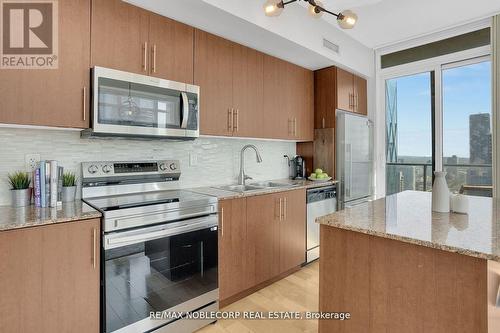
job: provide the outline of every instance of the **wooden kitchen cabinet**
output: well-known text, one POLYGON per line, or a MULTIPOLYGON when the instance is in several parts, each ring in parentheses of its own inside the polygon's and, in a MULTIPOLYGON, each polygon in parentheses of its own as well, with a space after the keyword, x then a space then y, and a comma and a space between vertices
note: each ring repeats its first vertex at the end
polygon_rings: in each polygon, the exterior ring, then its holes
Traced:
POLYGON ((354 112, 354 102, 353 104, 354 96, 354 75, 340 68, 336 68, 336 99, 337 103, 336 108, 342 110, 354 112))
POLYGON ((264 91, 263 108, 265 119, 263 126, 264 134, 264 138, 284 139, 288 139, 290 135, 291 123, 288 111, 291 107, 291 101, 287 99, 290 88, 290 81, 287 76, 287 63, 280 59, 265 54, 264 59, 264 91))
POLYGON ((194 39, 194 28, 168 18, 155 14, 150 14, 149 36, 150 52, 150 75, 157 77, 180 82, 192 84, 193 80, 194 64, 193 65, 194 53, 193 41, 194 39))
POLYGON ((0 295, 0 332, 99 332, 100 303, 99 299, 100 283, 100 242, 100 219, 80 221, 8 231, 0 232, 0 295))
POLYGON ((280 239, 279 233, 280 229, 280 216, 281 212, 280 208, 283 204, 281 197, 277 194, 270 194, 266 195, 261 195, 247 198, 247 234, 248 249, 254 261, 252 276, 254 280, 254 285, 261 283, 279 275, 280 273, 279 255, 280 245, 279 241, 280 239))
POLYGON ((339 68, 336 68, 337 78, 336 77, 337 87, 336 91, 337 93, 337 109, 358 113, 363 115, 367 115, 367 84, 366 80, 360 77, 339 68))
POLYGON ((264 61, 264 111, 265 115, 264 130, 264 137, 268 138, 293 140, 302 141, 313 141, 314 117, 314 106, 313 102, 314 92, 314 88, 313 73, 306 69, 271 56, 266 55, 264 61))
POLYGON ((264 55, 256 50, 234 43, 232 46, 233 51, 232 55, 233 97, 234 118, 233 135, 241 137, 263 137, 263 125, 265 121, 265 115, 263 111, 264 79, 264 55))
POLYGON ((248 248, 247 233, 246 198, 241 199, 223 200, 219 202, 219 264, 219 291, 220 299, 224 300, 251 287, 254 282, 250 275, 253 270, 253 260, 250 260, 248 248))
POLYGON ((119 0, 93 0, 92 17, 92 66, 98 66, 116 69, 186 83, 193 83, 193 50, 194 28, 129 4, 119 0))
POLYGON ((364 115, 367 115, 367 82, 365 79, 358 76, 354 76, 354 95, 355 101, 354 108, 354 112, 364 115))
POLYGON ((334 67, 330 67, 324 69, 318 70, 314 72, 314 108, 315 118, 314 129, 335 128, 336 113, 335 115, 337 105, 336 100, 336 71, 334 67))
POLYGON ((232 136, 234 119, 233 108, 233 76, 232 61, 233 43, 227 40, 200 30, 195 29, 194 83, 200 87, 200 132, 205 135, 228 136, 232 136))
POLYGON ((295 190, 228 200, 220 200, 219 205, 219 290, 221 302, 226 305, 288 274, 294 269, 300 266, 305 261, 306 241, 305 237, 306 223, 306 193, 304 189, 295 190))
POLYGON ((4 69, 0 71, 0 122, 10 124, 36 125, 60 127, 85 128, 89 127, 89 83, 90 75, 89 71, 90 61, 90 13, 91 7, 90 0, 75 0, 73 1, 60 1, 58 7, 59 26, 58 65, 58 69, 4 69))
POLYGON ((314 76, 314 129, 335 128, 336 109, 367 115, 367 84, 366 80, 362 78, 337 67, 330 67, 315 71, 314 76))
POLYGON ((306 236, 306 194, 305 190, 296 190, 292 191, 284 192, 280 195, 283 199, 283 217, 279 224, 279 241, 280 247, 279 252, 280 274, 301 265, 305 262, 306 236))
POLYGON ((148 73, 148 52, 149 30, 149 20, 150 16, 149 12, 138 7, 131 5, 120 0, 93 0, 92 5, 92 66, 98 66, 110 68, 147 75, 148 73))

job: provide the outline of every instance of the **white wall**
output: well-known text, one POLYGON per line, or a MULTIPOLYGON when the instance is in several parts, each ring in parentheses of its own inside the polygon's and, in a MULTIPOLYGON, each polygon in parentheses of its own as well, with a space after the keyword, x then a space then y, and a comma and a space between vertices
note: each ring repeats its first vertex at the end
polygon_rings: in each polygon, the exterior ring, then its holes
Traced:
POLYGON ((246 144, 255 144, 260 151, 263 159, 262 164, 257 164, 252 150, 246 153, 246 170, 247 174, 258 180, 266 180, 288 178, 288 167, 283 155, 287 154, 294 155, 296 150, 296 144, 292 142, 214 138, 201 138, 194 141, 184 142, 150 141, 139 141, 116 139, 81 139, 79 131, 73 131, 33 129, 0 128, 0 156, 2 157, 0 165, 0 205, 10 205, 10 194, 7 179, 7 174, 25 168, 25 154, 39 153, 42 159, 48 159, 58 160, 68 170, 75 171, 81 178, 81 171, 80 162, 86 161, 107 160, 180 159, 182 174, 180 181, 172 183, 172 188, 187 188, 231 183, 236 181, 239 170, 240 149, 246 144), (189 154, 196 154, 199 163, 195 166, 189 166, 189 154))

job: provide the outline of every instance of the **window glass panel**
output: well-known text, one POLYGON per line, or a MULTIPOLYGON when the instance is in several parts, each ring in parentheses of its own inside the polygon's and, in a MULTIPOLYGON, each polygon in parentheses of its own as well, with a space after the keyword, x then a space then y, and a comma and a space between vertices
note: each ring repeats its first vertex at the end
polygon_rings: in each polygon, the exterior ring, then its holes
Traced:
POLYGON ((386 128, 387 144, 386 193, 391 194, 406 190, 430 190, 432 178, 432 115, 433 103, 432 72, 427 72, 419 74, 386 80, 386 117, 387 121, 386 128))
POLYGON ((491 99, 491 60, 447 69, 442 71, 443 83, 443 160, 444 168, 447 173, 447 180, 451 191, 463 191, 467 194, 475 195, 492 196, 492 152, 491 99))

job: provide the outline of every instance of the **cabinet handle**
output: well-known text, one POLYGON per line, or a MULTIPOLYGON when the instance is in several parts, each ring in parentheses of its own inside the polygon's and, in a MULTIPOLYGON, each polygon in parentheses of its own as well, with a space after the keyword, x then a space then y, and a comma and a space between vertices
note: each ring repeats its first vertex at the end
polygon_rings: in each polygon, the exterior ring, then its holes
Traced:
POLYGON ((297 118, 294 118, 294 125, 293 130, 294 132, 293 134, 296 138, 297 134, 297 118))
POLYGON ((221 235, 223 238, 224 234, 224 209, 222 206, 221 211, 221 235))
POLYGON ((282 198, 279 198, 279 221, 282 221, 282 198))
POLYGON ((284 200, 283 215, 283 220, 285 220, 286 222, 287 218, 287 197, 284 197, 283 202, 284 200))
POLYGON ((239 109, 237 109, 233 111, 234 113, 233 117, 234 121, 233 128, 234 126, 234 131, 237 132, 238 132, 239 128, 239 109))
POLYGON ((322 121, 322 128, 324 129, 326 125, 325 124, 325 119, 323 116, 322 121))
POLYGON ((96 228, 92 228, 92 266, 94 270, 96 267, 96 253, 97 241, 96 243, 97 238, 96 233, 96 228))
POLYGON ((83 101, 82 100, 83 107, 83 121, 86 121, 86 101, 87 95, 86 88, 84 85, 83 90, 83 97, 82 95, 83 101))
POLYGON ((153 44, 152 49, 152 73, 156 73, 156 48, 157 50, 156 44, 153 44))
POLYGON ((147 72, 147 59, 148 43, 146 42, 144 42, 143 49, 143 71, 146 72, 147 72))
POLYGON ((231 132, 232 132, 233 128, 232 130, 233 122, 233 110, 234 109, 230 108, 228 110, 228 131, 231 132))

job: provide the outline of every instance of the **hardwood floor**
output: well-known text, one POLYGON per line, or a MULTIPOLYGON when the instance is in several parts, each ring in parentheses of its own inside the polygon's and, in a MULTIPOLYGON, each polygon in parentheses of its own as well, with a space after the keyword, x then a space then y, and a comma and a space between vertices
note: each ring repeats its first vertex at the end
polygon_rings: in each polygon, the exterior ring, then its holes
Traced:
MULTIPOLYGON (((319 263, 318 261, 303 268, 299 271, 281 280, 220 310, 223 311, 260 311, 264 312, 275 311, 318 311, 319 273, 319 263)), ((316 333, 318 330, 318 324, 317 320, 249 320, 239 319, 237 320, 221 320, 198 331, 198 333, 272 333, 283 332, 292 333, 299 332, 316 333)))

